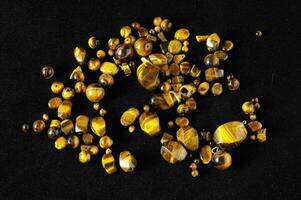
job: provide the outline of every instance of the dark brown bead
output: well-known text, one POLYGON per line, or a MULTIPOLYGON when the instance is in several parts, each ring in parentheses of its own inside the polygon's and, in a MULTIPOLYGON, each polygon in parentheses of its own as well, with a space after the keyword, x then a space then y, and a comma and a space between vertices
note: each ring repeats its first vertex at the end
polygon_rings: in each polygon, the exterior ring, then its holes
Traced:
POLYGON ((136 22, 132 22, 131 26, 136 30, 138 30, 141 26, 139 22, 135 21, 136 22))
POLYGON ((120 60, 122 62, 126 62, 130 60, 133 56, 134 52, 132 46, 131 46, 127 44, 122 44, 118 45, 116 50, 115 53, 116 58, 120 60))
POLYGON ((47 65, 43 66, 43 67, 41 71, 42 76, 46 79, 48 79, 52 78, 54 74, 54 70, 52 66, 48 65, 47 65))
POLYGON ((58 138, 61 134, 61 130, 59 128, 51 127, 50 127, 47 132, 47 134, 50 139, 54 139, 58 138))
POLYGON ((25 124, 27 123, 23 124, 21 130, 22 128, 22 132, 27 133, 29 132, 30 128, 29 124, 25 124))
POLYGON ((227 82, 227 88, 232 91, 234 91, 238 89, 240 85, 240 83, 238 79, 236 78, 230 78, 232 79, 228 79, 227 82))

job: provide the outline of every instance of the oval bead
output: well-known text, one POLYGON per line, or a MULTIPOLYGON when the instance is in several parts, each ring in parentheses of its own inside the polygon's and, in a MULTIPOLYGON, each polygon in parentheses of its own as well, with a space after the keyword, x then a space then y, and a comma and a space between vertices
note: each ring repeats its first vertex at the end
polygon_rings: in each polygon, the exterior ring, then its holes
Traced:
POLYGON ((224 170, 228 169, 231 165, 232 163, 232 159, 231 155, 227 152, 223 151, 218 151, 220 152, 215 153, 212 158, 212 162, 214 163, 214 167, 220 170, 224 170))
POLYGON ((121 168, 124 172, 129 173, 134 171, 137 165, 137 162, 134 156, 128 151, 122 151, 119 156, 119 164, 121 168))
POLYGON ((68 100, 64 100, 60 106, 58 108, 57 112, 57 116, 61 119, 66 119, 70 117, 71 115, 72 106, 72 102, 68 100))
POLYGON ((143 113, 142 113, 139 119, 139 123, 141 128, 147 135, 154 136, 159 134, 161 130, 160 125, 159 119, 158 115, 154 112, 145 112, 143 113))
POLYGON ((152 90, 159 86, 160 82, 159 76, 159 72, 160 72, 158 67, 154 65, 143 63, 138 67, 137 72, 137 77, 138 81, 144 88, 148 90, 152 90))
POLYGON ((190 35, 190 33, 188 29, 184 28, 180 29, 178 29, 175 33, 174 38, 178 40, 183 41, 187 40, 190 35))
POLYGON ((103 98, 105 94, 105 90, 97 84, 93 83, 94 84, 91 84, 87 87, 85 93, 86 91, 86 96, 90 102, 96 103, 103 99, 103 98))
POLYGON ((173 164, 177 162, 182 161, 186 158, 187 154, 187 152, 185 148, 184 148, 182 144, 176 141, 168 141, 170 142, 164 143, 161 147, 161 148, 160 152, 163 158, 169 163, 173 164))
POLYGON ((124 126, 128 126, 134 123, 137 118, 138 117, 140 113, 138 109, 133 107, 134 108, 129 108, 128 110, 123 113, 120 119, 121 124, 124 126))
POLYGON ((103 117, 96 117, 91 120, 90 125, 91 129, 96 135, 101 137, 102 136, 106 133, 106 123, 103 117))
POLYGON ((200 158, 203 164, 207 164, 211 161, 212 157, 212 153, 211 149, 212 150, 210 145, 206 145, 202 147, 200 151, 200 158))
POLYGON ((115 75, 117 74, 119 70, 116 64, 112 62, 106 62, 102 63, 102 64, 100 68, 100 71, 105 74, 115 75))

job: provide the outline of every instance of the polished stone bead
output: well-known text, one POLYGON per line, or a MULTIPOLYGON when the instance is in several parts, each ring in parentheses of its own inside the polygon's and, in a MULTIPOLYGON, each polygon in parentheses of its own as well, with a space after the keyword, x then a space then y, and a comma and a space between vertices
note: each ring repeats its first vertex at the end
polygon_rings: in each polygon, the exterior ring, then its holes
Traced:
POLYGON ((214 83, 211 88, 211 91, 214 96, 218 96, 222 94, 223 90, 223 87, 221 83, 214 83))
POLYGON ((134 46, 134 48, 136 52, 139 56, 146 56, 150 54, 152 52, 153 46, 151 41, 144 37, 142 37, 135 41, 134 46))
POLYGON ((217 51, 215 52, 214 53, 214 54, 219 60, 224 61, 228 59, 228 54, 226 52, 222 51, 217 51))
POLYGON ((54 70, 52 66, 48 65, 46 65, 42 67, 41 73, 43 77, 43 78, 48 79, 52 78, 54 74, 54 70))
POLYGON ((91 49, 95 49, 99 44, 99 40, 95 39, 97 38, 93 36, 89 38, 88 41, 88 45, 91 49))
POLYGON ((177 54, 181 52, 182 47, 182 43, 180 41, 176 40, 171 40, 168 45, 168 51, 173 54, 177 54))
POLYGON ((212 161, 214 165, 214 167, 220 170, 225 170, 229 168, 231 166, 232 162, 232 158, 230 154, 228 152, 224 151, 218 151, 217 153, 213 154, 212 159, 212 161))
POLYGON ((200 158, 203 164, 207 164, 210 163, 210 162, 212 158, 212 150, 210 145, 206 145, 202 147, 200 151, 200 158))
POLYGON ((136 40, 136 38, 132 35, 129 36, 124 39, 124 43, 129 45, 134 46, 134 44, 136 40))
POLYGON ((75 92, 74 89, 73 89, 69 87, 65 87, 62 92, 62 97, 67 100, 68 100, 74 97, 75 96, 75 92))
POLYGON ((222 49, 225 51, 229 51, 233 49, 234 45, 232 41, 228 40, 224 41, 224 42, 222 46, 222 49))
POLYGON ((82 69, 81 66, 79 66, 75 68, 72 72, 69 78, 69 79, 79 82, 83 82, 85 80, 85 76, 83 72, 82 73, 82 69))
POLYGON ((158 39, 162 42, 164 42, 162 43, 168 42, 168 41, 164 33, 163 32, 159 32, 157 35, 158 39))
POLYGON ((227 88, 232 91, 233 91, 237 90, 240 86, 240 81, 236 78, 234 77, 227 80, 227 88))
POLYGON ((190 111, 196 110, 197 108, 197 104, 194 98, 192 97, 188 98, 185 102, 185 103, 188 107, 190 111))
POLYGON ((167 58, 164 54, 158 53, 153 54, 149 55, 149 58, 152 63, 152 64, 160 66, 163 65, 167 64, 167 58))
POLYGON ((160 87, 161 92, 164 93, 168 93, 171 89, 171 84, 167 81, 166 81, 163 83, 162 84, 160 87))
POLYGON ((75 135, 70 135, 67 140, 67 145, 72 148, 74 149, 78 147, 80 142, 79 137, 75 135))
POLYGON ((180 70, 181 74, 186 75, 188 75, 190 72, 191 67, 189 62, 185 61, 186 62, 182 62, 180 65, 180 70))
POLYGON ((50 123, 50 127, 56 128, 60 128, 60 120, 54 119, 52 119, 50 123))
POLYGON ((107 153, 103 155, 102 160, 102 165, 105 170, 108 174, 112 174, 117 171, 117 169, 115 165, 115 161, 114 157, 111 153, 107 153))
POLYGON ((51 139, 55 139, 59 137, 61 133, 60 129, 55 127, 50 127, 47 131, 47 136, 51 139))
POLYGON ((191 173, 192 178, 193 177, 197 177, 199 174, 198 170, 192 170, 191 173))
POLYGON ((95 83, 93 83, 89 85, 86 89, 86 96, 90 102, 96 103, 103 99, 103 98, 105 94, 105 90, 97 84, 95 83))
POLYGON ((214 33, 210 35, 209 36, 206 41, 206 43, 208 51, 214 51, 218 49, 220 42, 220 37, 215 33, 214 33))
POLYGON ((172 140, 173 138, 173 136, 165 132, 164 132, 162 137, 160 141, 162 145, 163 144, 164 144, 172 140))
POLYGON ((196 78, 200 76, 201 75, 201 71, 200 68, 195 65, 193 65, 190 71, 190 75, 191 77, 196 78))
POLYGON ((203 42, 207 41, 207 40, 209 36, 210 35, 196 35, 195 37, 197 42, 203 42))
POLYGON ((56 81, 52 83, 51 88, 51 89, 54 94, 58 94, 61 93, 64 88, 64 84, 60 82, 59 82, 56 81))
POLYGON ((51 109, 57 109, 62 103, 62 99, 59 97, 55 97, 51 98, 48 102, 48 107, 51 109))
POLYGON ((208 82, 203 82, 199 84, 198 89, 198 93, 201 95, 206 95, 210 87, 210 86, 208 82))
POLYGON ((163 158, 168 162, 172 164, 174 164, 177 162, 179 162, 185 160, 186 156, 187 156, 187 152, 185 148, 184 148, 182 144, 176 141, 170 141, 166 143, 164 143, 161 147, 161 148, 160 152, 163 158))
POLYGON ((75 132, 80 132, 84 133, 88 132, 88 126, 89 120, 88 116, 84 115, 80 115, 76 117, 75 124, 75 132))
POLYGON ((160 26, 161 22, 162 22, 162 18, 158 16, 156 17, 154 17, 153 22, 154 25, 156 26, 160 26))
POLYGON ((82 151, 81 151, 78 156, 79 161, 84 164, 90 162, 91 158, 91 156, 88 152, 82 151))
POLYGON ((44 121, 48 121, 49 119, 49 115, 45 113, 45 114, 42 115, 43 122, 44 121))
POLYGON ((188 126, 178 129, 177 134, 176 132, 177 140, 180 142, 185 146, 188 150, 193 151, 197 150, 199 146, 199 139, 198 132, 193 127, 188 126))
POLYGON ((96 53, 97 58, 102 59, 106 57, 106 52, 103 50, 98 50, 96 53))
POLYGON ((179 90, 179 92, 182 98, 186 99, 190 97, 195 93, 196 93, 197 89, 196 89, 195 85, 190 83, 191 84, 186 84, 181 86, 179 90))
POLYGON ((94 136, 92 134, 88 133, 84 133, 82 136, 82 139, 83 143, 88 145, 93 143, 94 136))
POLYGON ((74 56, 77 62, 81 65, 85 63, 86 59, 86 54, 87 54, 85 49, 84 49, 80 47, 76 47, 74 50, 74 56))
POLYGON ((215 131, 213 135, 213 139, 216 144, 217 145, 222 148, 230 148, 238 146, 240 143, 244 141, 247 135, 247 131, 243 123, 239 121, 230 121, 219 126, 215 131))
POLYGON ((108 41, 108 46, 111 50, 115 50, 120 43, 120 42, 119 38, 110 38, 108 41))
POLYGON ((248 123, 248 126, 252 132, 254 132, 260 130, 262 127, 262 123, 258 121, 252 121, 248 123))
POLYGON ((134 51, 131 45, 125 44, 121 44, 117 46, 115 53, 115 57, 121 61, 122 62, 126 62, 130 60, 133 56, 134 55, 134 51))
POLYGON ((120 29, 120 33, 121 37, 125 38, 129 36, 132 32, 132 30, 130 26, 124 26, 120 29))
POLYGON ((120 167, 124 172, 129 173, 133 172, 137 166, 137 162, 134 156, 128 151, 122 151, 121 153, 120 151, 119 159, 119 163, 120 167))
POLYGON ((158 67, 157 66, 145 63, 142 63, 138 68, 136 73, 138 81, 144 88, 148 90, 152 90, 159 86, 160 82, 159 73, 160 71, 158 67))
POLYGON ((103 117, 97 117, 93 118, 90 122, 90 125, 91 129, 96 135, 101 137, 101 136, 105 135, 106 131, 106 123, 103 117))
POLYGON ((21 125, 23 126, 21 128, 22 132, 27 133, 30 131, 30 127, 29 124, 25 124, 27 123, 21 125))
POLYGON ((175 119, 175 123, 178 124, 176 125, 182 128, 187 127, 189 124, 189 119, 186 117, 178 117, 175 119))
POLYGON ((171 63, 169 67, 170 73, 172 76, 178 76, 180 73, 180 69, 178 64, 174 63, 172 63, 172 65, 171 63))
POLYGON ((105 149, 109 148, 113 145, 113 141, 110 137, 105 135, 106 136, 102 136, 99 141, 99 144, 101 148, 105 149))
POLYGON ((266 140, 266 128, 263 128, 257 131, 257 138, 258 142, 265 142, 266 140))
POLYGON ((37 120, 33 122, 32 129, 35 133, 41 133, 46 127, 46 125, 44 121, 42 120, 37 120))
POLYGON ((180 28, 182 29, 179 29, 175 32, 174 37, 176 39, 180 41, 184 41, 188 39, 190 35, 190 34, 189 30, 185 28, 180 28))
POLYGON ((154 112, 145 112, 141 114, 139 118, 139 123, 141 128, 144 133, 150 136, 154 136, 159 134, 161 130, 159 116, 154 112))
POLYGON ((255 108, 254 104, 250 101, 247 101, 243 103, 242 107, 242 111, 246 114, 251 114, 255 112, 255 108))
POLYGON ((189 106, 185 104, 180 104, 177 108, 177 113, 182 116, 189 112, 189 106))
POLYGON ((84 82, 77 82, 74 86, 74 91, 79 94, 84 93, 85 93, 86 89, 86 84, 85 86, 84 82))
POLYGON ((177 64, 180 64, 186 57, 186 55, 184 54, 178 54, 173 57, 173 61, 177 64))
POLYGON ((62 121, 60 127, 61 127, 61 131, 67 135, 74 131, 74 125, 72 121, 68 119, 66 119, 62 121))
POLYGON ((134 107, 133 107, 131 108, 130 108, 123 113, 120 119, 121 124, 124 126, 129 126, 133 124, 136 120, 138 117, 140 113, 138 109, 134 107))
POLYGON ((58 108, 57 112, 57 116, 61 119, 66 119, 70 117, 71 116, 72 106, 72 102, 68 100, 64 100, 60 106, 58 108))
POLYGON ((107 110, 103 108, 102 107, 99 111, 99 115, 101 116, 105 116, 107 114, 107 110))
POLYGON ((114 83, 114 77, 112 75, 106 74, 101 74, 99 77, 98 82, 101 86, 106 87, 111 87, 114 83))
POLYGON ((205 66, 210 67, 215 67, 219 66, 219 59, 216 55, 212 54, 209 54, 204 58, 204 62, 205 66))
POLYGON ((165 32, 167 32, 171 30, 173 25, 171 21, 168 19, 164 19, 160 24, 161 29, 165 32))
POLYGON ((258 38, 261 37, 262 37, 262 31, 261 30, 257 30, 255 34, 257 38, 258 36, 258 38))
POLYGON ((119 70, 119 69, 115 63, 111 62, 103 62, 101 65, 100 70, 102 73, 107 74, 113 75, 113 76, 117 74, 119 70))
POLYGON ((80 147, 81 151, 89 153, 91 155, 97 155, 99 152, 99 148, 97 146, 93 145, 81 145, 80 147))
POLYGON ((91 58, 88 62, 88 67, 91 71, 95 71, 99 70, 99 69, 101 65, 101 64, 100 60, 97 58, 91 58))
POLYGON ((224 77, 224 71, 225 70, 221 69, 215 67, 211 67, 209 68, 205 71, 205 75, 206 81, 211 82, 219 79, 220 78, 224 77))
POLYGON ((61 136, 56 139, 54 144, 56 149, 60 150, 64 149, 67 145, 67 139, 65 137, 61 136))

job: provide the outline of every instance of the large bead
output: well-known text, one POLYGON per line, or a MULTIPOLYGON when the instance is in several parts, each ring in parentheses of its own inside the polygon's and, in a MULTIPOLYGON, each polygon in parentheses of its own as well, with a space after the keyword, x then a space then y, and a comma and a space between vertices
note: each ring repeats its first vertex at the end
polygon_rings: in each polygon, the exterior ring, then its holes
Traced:
POLYGON ((214 163, 214 167, 220 170, 225 170, 229 168, 230 167, 232 163, 232 159, 231 155, 227 152, 223 151, 219 151, 214 154, 213 153, 212 162, 214 163))
POLYGON ((60 106, 58 108, 57 112, 57 116, 61 119, 66 119, 70 117, 71 115, 72 106, 72 102, 68 100, 64 100, 60 106))
POLYGON ((224 148, 230 148, 238 146, 240 143, 244 141, 247 135, 247 130, 242 122, 238 121, 231 121, 224 124, 223 124, 216 129, 213 135, 213 139, 214 141, 219 147, 224 148))
POLYGON ((122 170, 125 172, 129 173, 134 171, 137 165, 137 162, 134 156, 128 151, 122 151, 119 156, 119 164, 122 170))
POLYGON ((105 94, 105 90, 97 84, 95 83, 91 84, 86 88, 86 96, 90 102, 96 103, 103 99, 103 98, 105 94))
POLYGON ((225 70, 214 67, 210 67, 212 68, 209 68, 205 71, 205 75, 206 81, 211 82, 223 77, 224 75, 224 71, 225 70))
POLYGON ((185 28, 180 28, 182 29, 179 29, 175 32, 174 37, 174 38, 178 40, 183 41, 187 40, 190 35, 190 34, 189 30, 185 28))
POLYGON ((134 55, 134 51, 131 45, 125 44, 121 44, 119 45, 118 45, 116 50, 115 53, 116 58, 122 62, 126 62, 130 60, 133 56, 134 55))
POLYGON ((134 46, 134 48, 136 52, 139 56, 145 56, 149 55, 152 51, 153 46, 151 41, 147 39, 144 37, 142 37, 135 41, 134 46))
POLYGON ((183 144, 188 150, 193 151, 197 150, 199 147, 199 137, 197 131, 192 127, 189 126, 181 128, 177 131, 176 137, 177 135, 177 140, 183 144))
POLYGON ((106 154, 104 154, 102 158, 102 165, 105 170, 108 174, 112 174, 117 171, 117 169, 115 165, 115 161, 114 156, 110 153, 106 154))
POLYGON ((159 116, 154 112, 143 112, 139 118, 139 123, 141 128, 147 135, 154 136, 159 134, 161 130, 160 125, 159 116))
POLYGON ((123 113, 120 119, 121 124, 124 126, 129 126, 134 123, 137 118, 138 117, 140 113, 138 109, 134 107, 133 108, 129 108, 128 110, 123 113))
POLYGON ((90 122, 90 126, 92 131, 97 135, 101 137, 102 136, 106 133, 106 123, 103 117, 97 117, 93 118, 90 122))
POLYGON ((88 116, 84 115, 80 115, 76 118, 75 127, 75 132, 79 132, 86 133, 88 130, 88 124, 89 120, 88 116))
POLYGON ((202 147, 200 151, 200 158, 203 164, 207 164, 211 161, 212 157, 212 153, 211 149, 212 150, 210 145, 206 145, 202 147))
POLYGON ((138 67, 137 72, 137 77, 138 81, 144 88, 148 90, 152 90, 159 86, 160 82, 159 75, 160 70, 159 69, 157 66, 146 63, 143 63, 138 67))
POLYGON ((118 73, 119 69, 115 63, 111 62, 104 62, 101 64, 100 71, 105 74, 116 75, 118 73))
POLYGON ((170 141, 166 143, 164 143, 161 147, 161 148, 160 152, 163 158, 168 162, 172 164, 173 164, 177 162, 182 161, 186 158, 187 154, 187 152, 185 148, 184 148, 182 144, 176 141, 170 141))

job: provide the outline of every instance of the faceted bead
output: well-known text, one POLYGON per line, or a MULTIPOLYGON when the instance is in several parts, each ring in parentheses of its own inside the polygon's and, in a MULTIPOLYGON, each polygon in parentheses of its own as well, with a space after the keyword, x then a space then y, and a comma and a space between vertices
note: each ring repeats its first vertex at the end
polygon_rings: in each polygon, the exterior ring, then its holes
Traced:
POLYGON ((212 150, 210 145, 206 145, 202 147, 200 151, 200 158, 203 164, 207 164, 211 161, 212 157, 212 150))
POLYGON ((239 121, 230 121, 219 126, 215 131, 213 135, 213 139, 216 144, 217 145, 222 148, 230 148, 238 146, 240 143, 244 141, 247 135, 247 131, 243 123, 239 121))
POLYGON ((85 80, 85 76, 83 72, 82 71, 81 67, 79 66, 75 68, 72 72, 69 78, 70 79, 75 81, 82 82, 85 80))
POLYGON ((224 41, 224 42, 222 46, 222 49, 225 51, 229 51, 233 49, 234 45, 232 41, 228 40, 224 41))
POLYGON ((107 87, 111 87, 114 83, 114 79, 112 75, 106 74, 102 74, 99 76, 98 83, 102 86, 107 87))
POLYGON ((97 135, 101 137, 102 136, 106 133, 106 123, 103 117, 97 117, 93 118, 90 122, 90 126, 92 131, 97 135))
POLYGON ((22 124, 21 130, 23 130, 21 131, 25 133, 29 132, 30 128, 29 124, 22 124))
POLYGON ((124 26, 120 29, 120 33, 121 37, 125 38, 129 36, 132 32, 131 27, 129 26, 124 26))
POLYGON ((119 70, 116 64, 112 62, 106 62, 102 63, 102 64, 100 68, 100 71, 105 74, 109 74, 114 76, 115 75, 117 74, 119 70))
POLYGON ((186 156, 187 156, 187 152, 185 148, 184 148, 182 144, 176 141, 170 141, 166 143, 164 143, 161 147, 161 148, 160 152, 163 158, 168 162, 172 164, 176 163, 177 162, 185 160, 186 156))
POLYGON ((48 107, 51 109, 57 109, 62 103, 62 99, 59 97, 55 97, 51 98, 48 102, 48 107))
POLYGON ((54 82, 53 82, 51 86, 51 89, 54 94, 58 94, 61 93, 64 88, 64 84, 60 82, 56 82, 58 81, 54 82))
POLYGON ((255 112, 255 108, 254 104, 250 101, 247 101, 243 103, 242 107, 242 111, 246 114, 250 114, 255 112))
POLYGON ((160 141, 162 145, 163 144, 166 143, 172 140, 173 138, 173 136, 165 132, 164 132, 162 137, 160 141))
POLYGON ((195 37, 198 43, 199 42, 204 42, 208 39, 209 35, 196 35, 195 37))
POLYGON ((72 102, 68 100, 64 100, 60 106, 58 108, 57 112, 57 116, 61 119, 66 119, 70 117, 71 115, 72 106, 72 102))
POLYGON ((201 95, 206 95, 209 89, 209 87, 210 87, 208 82, 203 82, 199 84, 198 89, 198 93, 201 95))
POLYGON ((81 93, 85 93, 86 89, 86 87, 84 83, 85 82, 78 82, 74 85, 74 89, 76 93, 80 94, 81 93))
POLYGON ((42 76, 46 79, 49 79, 53 77, 54 73, 54 71, 53 67, 49 65, 45 65, 44 67, 43 65, 41 72, 42 76))
POLYGON ((98 50, 96 53, 97 58, 102 59, 106 57, 106 52, 102 50, 98 50))
POLYGON ((186 57, 186 55, 184 54, 178 54, 173 57, 173 61, 177 64, 181 63, 186 57))
POLYGON ((188 39, 190 35, 190 33, 188 29, 184 28, 180 29, 179 29, 175 32, 174 37, 176 39, 180 41, 184 41, 188 39))
POLYGON ((226 52, 222 51, 217 51, 215 52, 214 53, 214 54, 219 60, 224 61, 228 59, 228 54, 226 52))
POLYGON ((191 67, 189 62, 185 61, 186 62, 182 62, 180 65, 180 70, 181 74, 186 75, 188 75, 190 72, 191 67))
POLYGON ((181 95, 181 97, 185 98, 185 99, 190 97, 196 92, 196 88, 194 84, 188 84, 181 86, 181 87, 179 91, 181 95))
POLYGON ((56 119, 52 119, 50 123, 50 127, 56 128, 60 128, 60 121, 56 119))
POLYGON ((135 121, 138 117, 140 113, 138 109, 134 107, 133 107, 131 108, 130 108, 123 113, 120 119, 121 124, 124 126, 129 126, 135 122, 135 121))
POLYGON ((79 132, 86 133, 88 130, 88 124, 89 120, 88 116, 84 115, 80 115, 76 117, 75 124, 75 132, 79 132))
POLYGON ((171 30, 173 25, 169 19, 164 19, 161 23, 160 25, 161 29, 165 32, 167 32, 171 30))
POLYGON ((89 85, 86 89, 86 96, 90 102, 96 103, 103 99, 103 98, 105 94, 105 90, 97 84, 95 83, 93 83, 89 85))
POLYGON ((214 51, 218 49, 220 43, 220 39, 218 35, 215 33, 211 34, 208 38, 207 37, 206 44, 208 51, 214 51))
POLYGON ((42 120, 37 120, 33 122, 32 129, 35 133, 41 133, 46 127, 46 125, 44 121, 42 120))
POLYGON ((182 116, 186 114, 189 110, 189 106, 185 104, 180 104, 177 108, 177 113, 182 116))
POLYGON ((153 47, 152 42, 144 37, 142 37, 135 41, 134 46, 134 48, 136 52, 139 56, 145 56, 149 55, 152 51, 153 47))
POLYGON ((225 70, 221 69, 215 67, 211 67, 209 68, 205 71, 205 75, 206 81, 211 82, 223 77, 224 75, 224 71, 225 70))
POLYGON ((67 141, 65 137, 61 136, 56 139, 54 144, 56 149, 60 150, 65 148, 67 145, 67 141))
POLYGON ((111 50, 115 50, 120 43, 120 42, 119 38, 110 38, 108 41, 108 46, 111 50))
POLYGON ((168 45, 168 51, 173 54, 177 54, 181 52, 182 44, 180 41, 176 40, 171 40, 168 45))
POLYGON ((105 149, 110 148, 113 144, 113 140, 108 136, 102 136, 99 141, 99 144, 101 148, 105 149))
POLYGON ((217 153, 213 154, 212 159, 213 164, 214 162, 214 167, 220 170, 224 170, 228 169, 231 165, 232 163, 232 159, 231 155, 227 152, 223 151, 218 151, 217 153))
POLYGON ((227 80, 227 88, 232 91, 234 91, 238 89, 240 85, 240 81, 238 79, 233 77, 233 78, 227 80))
POLYGON ((187 126, 182 128, 181 128, 177 131, 176 136, 177 134, 177 140, 183 144, 188 150, 193 151, 197 150, 199 146, 199 139, 198 132, 193 127, 187 126))
POLYGON ((90 162, 91 158, 91 156, 88 152, 82 151, 81 151, 78 156, 79 161, 84 164, 90 162))
POLYGON ((204 62, 205 66, 210 67, 214 67, 215 65, 215 67, 219 66, 219 59, 216 55, 212 54, 208 54, 204 59, 204 62))
POLYGON ((211 88, 211 91, 214 96, 220 96, 218 95, 222 94, 223 90, 223 87, 221 83, 214 83, 211 88))
POLYGON ((194 98, 192 97, 190 98, 188 98, 185 102, 186 106, 187 104, 190 111, 196 110, 197 106, 197 104, 194 98))
POLYGON ((47 132, 48 137, 51 139, 55 139, 60 136, 61 132, 59 129, 60 128, 50 127, 47 132))
POLYGON ((115 53, 115 57, 122 62, 126 62, 130 60, 133 56, 134 55, 134 51, 131 45, 125 44, 121 44, 119 45, 118 45, 116 50, 115 53))
POLYGON ((134 171, 137 165, 137 162, 134 156, 128 151, 122 151, 119 156, 119 164, 122 170, 127 173, 130 173, 134 171))
POLYGON ((159 134, 161 130, 160 125, 159 116, 154 112, 143 112, 139 118, 139 123, 141 128, 143 132, 150 136, 154 136, 159 134))
POLYGON ((102 165, 105 170, 108 174, 112 174, 117 171, 117 169, 115 165, 115 161, 114 156, 110 153, 107 154, 107 153, 103 155, 102 160, 102 165))
POLYGON ((149 55, 149 58, 152 63, 152 64, 160 66, 163 65, 167 64, 167 58, 164 54, 158 53, 153 54, 149 55))
POLYGON ((248 126, 252 132, 254 132, 259 130, 263 127, 262 126, 261 122, 257 121, 252 121, 248 123, 248 126))
POLYGON ((73 89, 69 87, 65 87, 62 92, 62 97, 67 100, 68 100, 74 97, 75 96, 75 92, 74 89, 73 89))
POLYGON ((193 65, 190 71, 190 76, 194 78, 196 78, 200 76, 201 75, 201 71, 200 68, 199 68, 195 65, 193 65))
POLYGON ((95 58, 91 58, 88 63, 88 67, 91 71, 95 71, 99 70, 99 69, 101 65, 101 63, 99 59, 95 58))
POLYGON ((84 64, 84 63, 86 60, 86 50, 80 47, 76 47, 74 50, 74 56, 76 60, 80 65, 84 64))
POLYGON ((72 121, 68 119, 66 119, 62 121, 60 127, 61 125, 61 131, 67 135, 74 131, 74 125, 72 121))
POLYGON ((82 139, 83 143, 88 145, 93 143, 93 139, 94 139, 93 135, 89 133, 85 133, 82 135, 82 139))
POLYGON ((172 63, 169 67, 170 73, 172 76, 176 76, 180 74, 180 69, 178 64, 174 63, 172 63))
POLYGON ((159 75, 160 70, 159 69, 157 66, 144 63, 143 63, 138 67, 137 72, 137 77, 138 81, 144 88, 148 90, 152 90, 159 86, 160 82, 159 75))
POLYGON ((182 128, 187 127, 189 124, 189 119, 186 117, 178 117, 175 119, 175 123, 178 124, 176 125, 182 128))
POLYGON ((75 135, 72 135, 68 137, 67 141, 67 145, 72 148, 74 149, 78 147, 80 142, 79 137, 75 135))
POLYGON ((258 142, 265 142, 266 140, 266 128, 264 128, 257 131, 257 138, 258 142))
POLYGON ((97 38, 93 36, 89 38, 88 41, 88 45, 91 49, 95 49, 99 44, 99 40, 95 39, 97 38))

